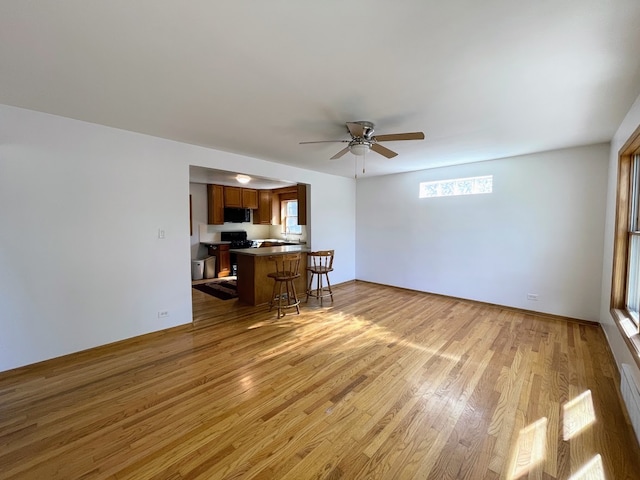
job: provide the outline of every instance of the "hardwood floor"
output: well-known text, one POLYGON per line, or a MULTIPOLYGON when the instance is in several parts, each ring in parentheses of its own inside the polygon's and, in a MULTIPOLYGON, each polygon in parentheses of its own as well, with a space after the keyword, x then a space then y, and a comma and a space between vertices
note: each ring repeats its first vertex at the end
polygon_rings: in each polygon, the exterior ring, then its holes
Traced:
POLYGON ((600 328, 481 304, 354 281, 334 288, 335 303, 320 308, 312 299, 299 316, 289 314, 277 322, 275 311, 238 305, 237 300, 221 301, 193 289, 194 325, 154 334, 0 375, 0 479, 317 479, 610 479, 640 479, 640 450, 621 406, 618 374, 600 328))

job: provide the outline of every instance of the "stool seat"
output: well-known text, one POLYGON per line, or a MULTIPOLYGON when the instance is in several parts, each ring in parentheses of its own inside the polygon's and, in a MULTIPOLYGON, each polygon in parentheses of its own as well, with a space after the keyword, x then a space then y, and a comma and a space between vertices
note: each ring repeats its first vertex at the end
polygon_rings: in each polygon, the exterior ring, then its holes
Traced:
POLYGON ((269 257, 269 260, 274 262, 275 267, 275 271, 267 274, 267 277, 274 279, 274 284, 270 304, 270 311, 277 302, 278 311, 277 318, 280 319, 284 314, 284 310, 295 307, 298 315, 300 312, 299 307, 300 301, 297 296, 295 288, 294 280, 300 277, 299 268, 301 257, 300 253, 293 254, 273 255, 269 257), (286 298, 285 302, 282 301, 286 298))
POLYGON ((320 300, 321 307, 324 297, 330 297, 333 303, 333 295, 328 273, 333 271, 334 250, 324 250, 311 252, 307 255, 310 263, 306 270, 310 275, 307 291, 306 302, 308 302, 310 296, 320 300), (316 288, 312 289, 314 278, 316 281, 316 288), (323 284, 326 279, 326 286, 323 284))

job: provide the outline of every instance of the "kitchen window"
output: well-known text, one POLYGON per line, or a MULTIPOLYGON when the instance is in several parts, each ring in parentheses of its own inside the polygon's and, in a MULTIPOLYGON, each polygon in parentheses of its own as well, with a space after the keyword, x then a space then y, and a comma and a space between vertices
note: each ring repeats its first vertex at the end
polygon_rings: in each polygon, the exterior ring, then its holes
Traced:
POLYGON ((614 250, 610 306, 612 315, 639 367, 640 365, 640 337, 639 333, 640 317, 640 125, 621 149, 619 155, 616 212, 616 221, 614 235, 614 250))
POLYGON ((285 200, 281 202, 282 206, 281 218, 282 220, 282 229, 284 234, 302 234, 302 227, 298 223, 298 200, 285 200))

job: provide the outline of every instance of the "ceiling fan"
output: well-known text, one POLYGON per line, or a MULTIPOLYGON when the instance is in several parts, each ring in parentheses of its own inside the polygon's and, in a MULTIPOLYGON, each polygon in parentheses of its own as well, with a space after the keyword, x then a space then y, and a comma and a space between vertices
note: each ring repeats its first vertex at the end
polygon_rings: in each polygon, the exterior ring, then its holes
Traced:
POLYGON ((426 137, 423 132, 418 132, 391 134, 373 136, 374 124, 367 121, 357 121, 355 122, 347 122, 346 126, 351 137, 351 140, 336 140, 316 141, 300 142, 300 144, 326 143, 333 142, 349 143, 346 147, 330 158, 333 159, 338 159, 350 151, 357 156, 363 156, 371 150, 388 158, 393 158, 399 154, 379 144, 379 142, 404 140, 422 140, 426 137))

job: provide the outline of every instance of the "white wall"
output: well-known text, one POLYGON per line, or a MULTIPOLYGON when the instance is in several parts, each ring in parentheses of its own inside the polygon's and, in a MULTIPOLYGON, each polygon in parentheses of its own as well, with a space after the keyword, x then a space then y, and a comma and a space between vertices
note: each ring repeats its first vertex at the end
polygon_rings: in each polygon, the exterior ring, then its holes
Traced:
POLYGON ((615 212, 617 183, 618 153, 626 141, 640 124, 640 97, 638 97, 618 129, 612 140, 609 154, 608 183, 605 238, 603 261, 602 288, 600 320, 608 340, 611 349, 619 368, 622 363, 626 363, 630 365, 639 385, 640 383, 640 372, 609 311, 610 302, 613 256, 613 246, 615 223, 615 212))
POLYGON ((192 207, 192 234, 190 238, 191 250, 191 259, 203 258, 205 255, 204 247, 200 247, 200 226, 208 224, 208 210, 207 187, 205 184, 189 183, 189 194, 191 195, 192 207))
POLYGON ((312 186, 310 204, 313 227, 309 243, 320 248, 337 248, 335 283, 354 279, 355 181, 273 163, 31 111, 0 105, 0 333, 0 371, 189 322, 191 318, 189 211, 189 164, 308 183, 312 186), (340 209, 325 212, 338 198, 340 209), (167 318, 157 318, 160 310, 170 311, 167 318), (158 229, 165 230, 166 239, 158 240, 158 229))
POLYGON ((599 319, 608 146, 603 144, 389 176, 360 179, 357 185, 356 278, 413 289, 594 321, 599 319), (493 194, 418 199, 419 182, 493 174, 493 194), (527 301, 527 293, 539 294, 539 301, 527 301))

